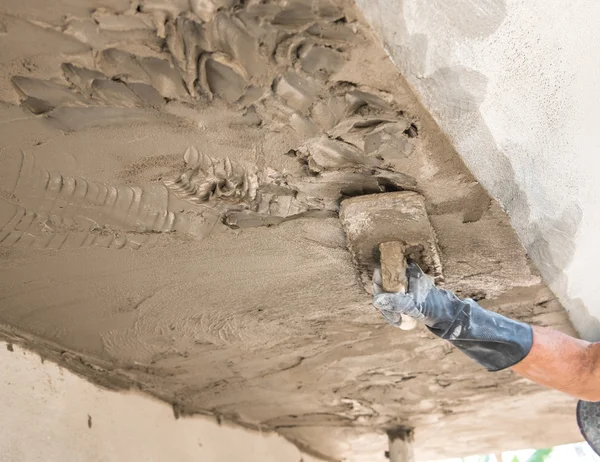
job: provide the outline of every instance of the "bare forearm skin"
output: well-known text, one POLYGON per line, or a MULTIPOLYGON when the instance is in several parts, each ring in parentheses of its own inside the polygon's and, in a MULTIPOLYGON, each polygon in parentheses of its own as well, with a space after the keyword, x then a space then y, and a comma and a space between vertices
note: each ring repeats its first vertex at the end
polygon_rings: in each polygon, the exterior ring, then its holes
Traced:
POLYGON ((600 343, 592 343, 571 337, 555 330, 549 328, 533 326, 533 345, 529 354, 521 361, 512 367, 512 370, 518 374, 544 386, 556 389, 586 401, 600 401, 600 343))

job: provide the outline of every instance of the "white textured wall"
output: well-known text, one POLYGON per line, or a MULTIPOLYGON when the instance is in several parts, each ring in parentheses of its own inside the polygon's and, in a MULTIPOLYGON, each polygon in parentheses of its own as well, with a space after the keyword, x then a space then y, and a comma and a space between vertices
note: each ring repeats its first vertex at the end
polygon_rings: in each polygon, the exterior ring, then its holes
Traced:
POLYGON ((523 243, 544 277, 569 311, 575 326, 585 338, 600 340, 600 285, 597 281, 597 269, 600 256, 600 49, 600 3, 595 0, 556 1, 549 0, 355 0, 382 39, 394 60, 453 143, 477 178, 506 209, 523 243))
POLYGON ((5 462, 207 462, 245 461, 250 462, 317 462, 317 460, 303 454, 292 444, 278 435, 261 433, 225 424, 219 425, 213 419, 200 416, 176 419, 170 406, 137 393, 121 393, 104 390, 48 361, 42 364, 40 358, 15 346, 11 353, 4 342, 0 342, 0 461, 5 462))

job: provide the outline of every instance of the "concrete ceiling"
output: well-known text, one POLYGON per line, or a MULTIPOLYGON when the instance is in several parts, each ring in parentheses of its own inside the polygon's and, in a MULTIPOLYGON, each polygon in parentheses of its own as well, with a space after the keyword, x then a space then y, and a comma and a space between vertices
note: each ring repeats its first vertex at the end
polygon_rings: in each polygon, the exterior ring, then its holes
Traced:
POLYGON ((541 388, 508 372, 489 374, 422 328, 407 333, 388 326, 371 306, 351 260, 336 213, 343 196, 412 189, 424 195, 440 248, 445 286, 507 315, 574 333, 565 312, 531 266, 504 212, 475 180, 355 12, 354 5, 343 2, 243 1, 59 1, 52 5, 30 0, 2 3, 1 9, 0 160, 0 333, 5 340, 20 343, 102 385, 117 388, 135 387, 172 403, 175 414, 212 413, 244 425, 274 429, 310 452, 330 460, 385 460, 386 430, 402 426, 415 427, 417 458, 431 459, 519 447, 544 446, 578 440, 572 399, 541 388))

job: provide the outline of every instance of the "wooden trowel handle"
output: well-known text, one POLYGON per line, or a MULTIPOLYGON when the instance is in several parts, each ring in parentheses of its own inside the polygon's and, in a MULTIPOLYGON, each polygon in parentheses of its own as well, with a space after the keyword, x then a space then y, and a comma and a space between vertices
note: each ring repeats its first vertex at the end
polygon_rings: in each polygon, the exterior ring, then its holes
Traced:
MULTIPOLYGON (((392 241, 379 244, 380 257, 382 281, 382 287, 385 292, 400 292, 405 293, 408 288, 408 282, 406 278, 406 265, 405 251, 406 247, 405 243, 398 241, 392 241)), ((417 323, 414 319, 403 314, 400 328, 404 330, 411 330, 415 328, 417 323)))

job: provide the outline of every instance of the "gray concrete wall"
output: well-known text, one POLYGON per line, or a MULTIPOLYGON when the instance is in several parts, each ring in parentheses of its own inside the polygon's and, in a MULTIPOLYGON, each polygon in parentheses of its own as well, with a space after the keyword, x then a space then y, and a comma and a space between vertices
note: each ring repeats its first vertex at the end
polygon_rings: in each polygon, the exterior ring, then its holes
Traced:
POLYGON ((133 461, 156 462, 220 462, 224 461, 273 462, 319 462, 301 452, 291 443, 274 433, 262 433, 223 423, 219 424, 212 418, 200 416, 175 419, 171 406, 137 393, 119 393, 102 389, 49 361, 42 363, 38 355, 0 341, 0 460, 4 462, 114 462, 133 461))
POLYGON ((600 293, 596 279, 600 248, 597 238, 600 227, 600 72, 600 3, 590 0, 578 0, 566 3, 552 0, 356 0, 359 6, 387 48, 393 59, 479 180, 510 214, 512 222, 530 256, 569 312, 574 325, 584 338, 600 340, 600 293))

